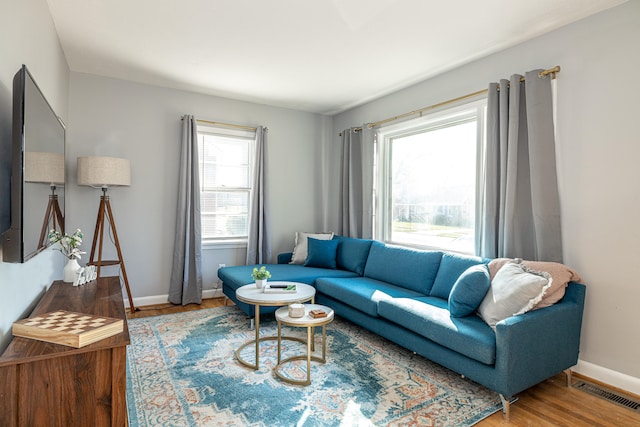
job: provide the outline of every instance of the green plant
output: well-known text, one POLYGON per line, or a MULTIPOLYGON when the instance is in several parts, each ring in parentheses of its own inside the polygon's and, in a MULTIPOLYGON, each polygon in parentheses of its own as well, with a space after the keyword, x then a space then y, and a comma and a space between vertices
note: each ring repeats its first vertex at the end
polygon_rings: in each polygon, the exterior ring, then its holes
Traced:
POLYGON ((266 268, 265 266, 261 266, 259 269, 256 267, 253 268, 252 277, 255 280, 262 280, 271 278, 271 274, 270 273, 266 268))
POLYGON ((56 230, 51 230, 48 236, 49 240, 52 244, 59 243, 60 247, 55 249, 60 251, 63 255, 69 259, 75 258, 80 259, 82 254, 86 254, 78 249, 82 242, 83 235, 80 229, 77 229, 72 235, 62 234, 56 230))

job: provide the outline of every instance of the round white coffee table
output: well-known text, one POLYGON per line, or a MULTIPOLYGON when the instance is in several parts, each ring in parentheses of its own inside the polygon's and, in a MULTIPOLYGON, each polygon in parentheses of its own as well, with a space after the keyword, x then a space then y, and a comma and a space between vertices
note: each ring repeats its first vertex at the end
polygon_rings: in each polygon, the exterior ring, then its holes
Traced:
MULTIPOLYGON (((241 287, 236 290, 236 296, 238 300, 255 306, 255 339, 250 340, 245 343, 236 350, 236 357, 240 363, 250 368, 257 370, 259 369, 259 342, 267 340, 275 340, 279 337, 273 336, 259 338, 260 320, 260 306, 282 306, 294 303, 314 302, 315 288, 309 285, 295 282, 273 281, 269 281, 269 285, 296 285, 296 292, 265 293, 262 289, 258 289, 253 283, 241 287), (241 351, 248 346, 253 344, 255 345, 255 363, 251 363, 245 360, 241 356, 241 351)), ((300 339, 290 338, 293 340, 304 342, 300 339)))
POLYGON ((305 304, 305 314, 303 317, 293 318, 289 316, 288 307, 281 307, 275 312, 275 316, 278 323, 278 362, 274 370, 275 375, 280 379, 291 384, 304 385, 311 385, 311 360, 316 361, 324 364, 326 360, 326 325, 333 321, 334 317, 334 311, 330 308, 322 305, 312 304, 305 304), (289 337, 282 337, 281 332, 281 324, 293 327, 307 327, 307 354, 294 356, 281 360, 281 339, 292 339, 289 337), (280 368, 286 363, 296 360, 306 360, 307 362, 307 376, 306 380, 298 380, 289 378, 280 373, 280 368), (314 348, 314 328, 322 326, 322 357, 311 355, 314 348), (311 310, 321 310, 328 314, 325 317, 314 318, 309 314, 311 310))

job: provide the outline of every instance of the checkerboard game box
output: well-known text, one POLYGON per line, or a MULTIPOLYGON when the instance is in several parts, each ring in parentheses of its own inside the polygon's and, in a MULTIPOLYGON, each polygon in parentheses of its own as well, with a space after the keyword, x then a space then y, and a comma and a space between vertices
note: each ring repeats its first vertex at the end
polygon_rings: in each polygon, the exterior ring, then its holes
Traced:
POLYGON ((107 317, 59 310, 56 311, 21 320, 13 323, 12 330, 13 335, 72 347, 79 348, 117 334, 123 331, 123 320, 107 317))

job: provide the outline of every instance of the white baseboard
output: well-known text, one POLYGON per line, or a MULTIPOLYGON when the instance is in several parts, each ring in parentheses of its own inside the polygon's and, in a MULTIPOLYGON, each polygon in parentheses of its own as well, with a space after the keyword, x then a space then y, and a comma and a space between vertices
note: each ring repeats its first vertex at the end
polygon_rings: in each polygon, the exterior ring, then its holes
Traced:
POLYGON ((213 289, 203 290, 203 298, 214 298, 223 297, 224 295, 221 288, 219 289, 213 289))
MULTIPOLYGON (((133 302, 136 307, 140 307, 150 305, 163 304, 168 303, 168 294, 164 295, 160 295, 143 297, 134 298, 133 302)), ((206 299, 220 297, 224 296, 221 289, 207 289, 202 291, 202 298, 206 299)), ((125 298, 125 307, 129 308, 129 304, 127 298, 125 298)))
POLYGON ((577 365, 572 370, 577 373, 625 391, 627 391, 636 395, 640 395, 640 378, 635 377, 625 374, 588 362, 581 360, 579 360, 577 365))

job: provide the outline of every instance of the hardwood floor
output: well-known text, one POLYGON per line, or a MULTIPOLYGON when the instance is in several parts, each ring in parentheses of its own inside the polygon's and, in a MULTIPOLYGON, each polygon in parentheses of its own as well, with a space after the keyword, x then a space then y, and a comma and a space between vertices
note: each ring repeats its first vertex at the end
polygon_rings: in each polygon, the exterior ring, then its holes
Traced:
MULTIPOLYGON (((182 312, 224 306, 225 298, 211 298, 209 299, 203 299, 201 305, 195 304, 190 304, 186 306, 175 305, 169 303, 137 307, 138 310, 133 314, 127 309, 127 316, 129 319, 134 318, 141 318, 159 315, 182 312)), ((233 302, 229 300, 228 304, 233 306, 233 302)))
MULTIPOLYGON (((591 395, 575 388, 567 388, 566 383, 566 378, 564 374, 559 374, 523 392, 517 396, 518 400, 511 405, 511 416, 509 424, 505 421, 501 412, 496 413, 476 425, 481 427, 508 426, 518 427, 541 426, 575 426, 640 427, 640 413, 591 395)), ((141 307, 133 314, 127 312, 129 318, 137 318, 223 306, 225 302, 224 298, 204 299, 201 305, 192 304, 185 306, 175 306, 171 304, 165 304, 141 307)), ((574 374, 574 382, 581 376, 574 374)))

